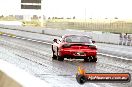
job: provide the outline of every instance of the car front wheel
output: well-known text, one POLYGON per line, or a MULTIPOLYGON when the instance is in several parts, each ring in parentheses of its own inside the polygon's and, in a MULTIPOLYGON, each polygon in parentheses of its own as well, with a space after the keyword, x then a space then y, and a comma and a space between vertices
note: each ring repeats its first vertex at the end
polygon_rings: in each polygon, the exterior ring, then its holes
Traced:
POLYGON ((58 57, 58 61, 64 61, 64 58, 59 56, 58 57))
POLYGON ((97 62, 97 56, 91 56, 90 62, 97 62))
POLYGON ((84 62, 89 62, 89 59, 88 58, 84 58, 84 62))

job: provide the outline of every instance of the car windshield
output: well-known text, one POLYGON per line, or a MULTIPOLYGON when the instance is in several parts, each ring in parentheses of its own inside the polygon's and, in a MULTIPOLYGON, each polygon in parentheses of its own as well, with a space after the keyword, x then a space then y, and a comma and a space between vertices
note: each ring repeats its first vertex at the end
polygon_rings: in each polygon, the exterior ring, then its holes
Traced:
POLYGON ((77 42, 78 43, 87 43, 91 44, 92 42, 92 41, 89 37, 85 36, 81 36, 71 35, 73 36, 69 36, 65 37, 65 42, 73 43, 77 42))

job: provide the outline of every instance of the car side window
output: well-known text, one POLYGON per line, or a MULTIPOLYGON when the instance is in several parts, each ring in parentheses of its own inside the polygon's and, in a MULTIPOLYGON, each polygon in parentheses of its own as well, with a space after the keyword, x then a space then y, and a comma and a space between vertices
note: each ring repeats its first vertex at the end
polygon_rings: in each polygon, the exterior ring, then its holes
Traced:
POLYGON ((66 38, 65 41, 67 42, 71 42, 73 41, 69 38, 66 38))

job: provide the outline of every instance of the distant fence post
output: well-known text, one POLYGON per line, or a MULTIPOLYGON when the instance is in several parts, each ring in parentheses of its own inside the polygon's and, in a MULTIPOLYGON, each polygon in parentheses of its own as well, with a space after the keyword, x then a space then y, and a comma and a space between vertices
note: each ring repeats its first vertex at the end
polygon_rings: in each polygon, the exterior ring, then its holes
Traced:
POLYGON ((44 32, 46 31, 42 30, 42 34, 46 33, 44 32))

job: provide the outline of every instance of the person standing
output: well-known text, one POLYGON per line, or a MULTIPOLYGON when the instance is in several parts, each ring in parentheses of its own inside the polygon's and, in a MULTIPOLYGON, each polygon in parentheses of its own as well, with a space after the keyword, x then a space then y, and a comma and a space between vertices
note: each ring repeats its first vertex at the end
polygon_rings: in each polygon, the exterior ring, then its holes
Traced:
POLYGON ((123 34, 121 32, 119 38, 120 36, 120 40, 119 45, 123 45, 123 34))
POLYGON ((128 39, 128 35, 127 32, 124 36, 124 41, 123 45, 127 45, 128 39))
POLYGON ((128 35, 128 43, 127 44, 128 46, 132 46, 132 39, 131 35, 128 35))

